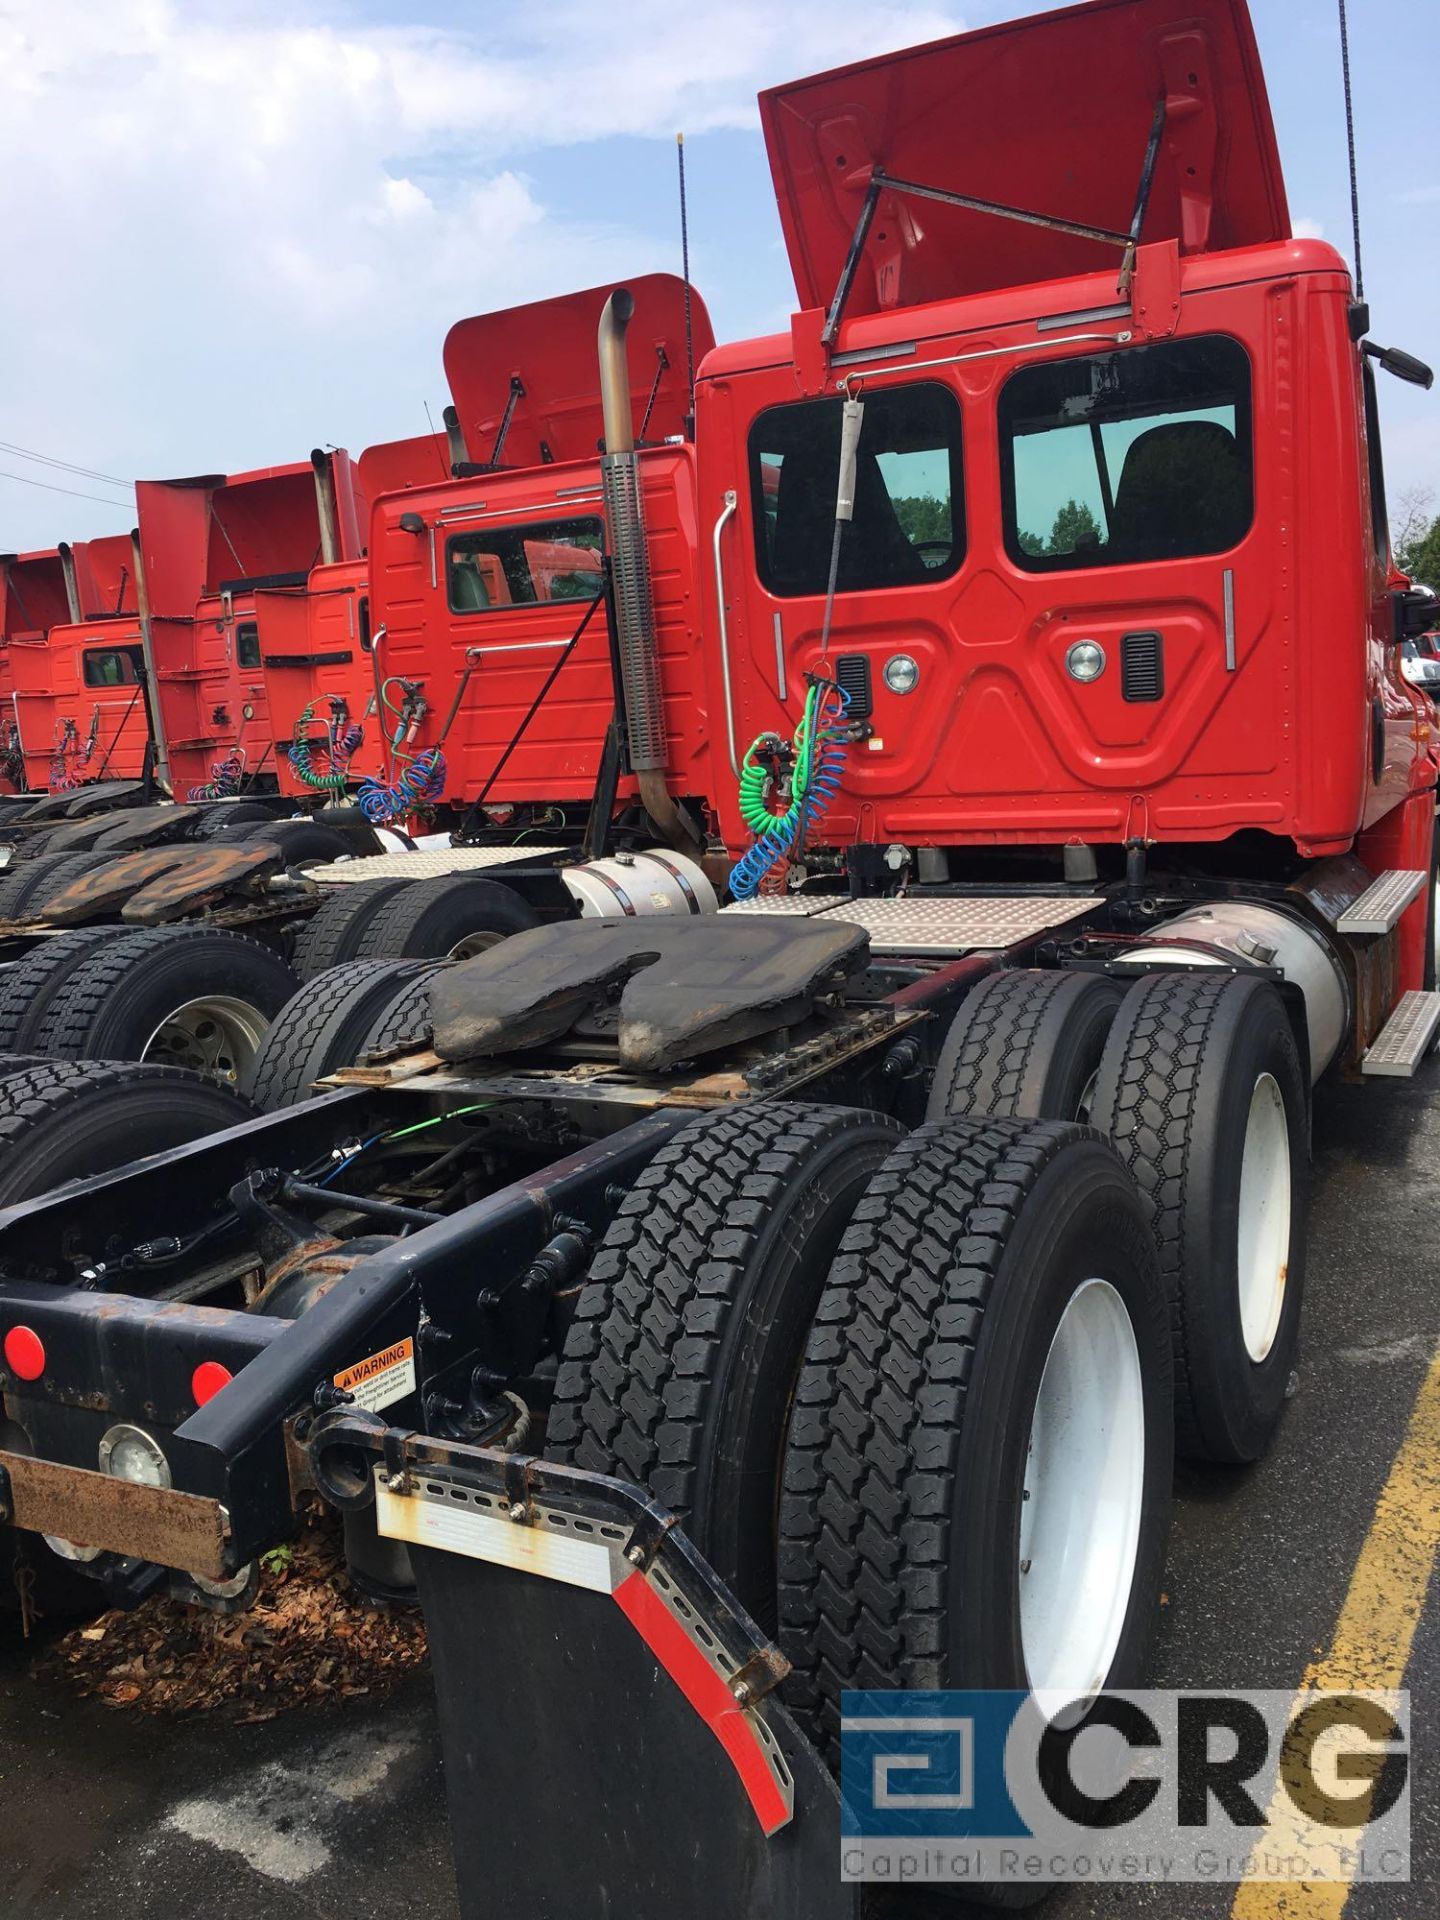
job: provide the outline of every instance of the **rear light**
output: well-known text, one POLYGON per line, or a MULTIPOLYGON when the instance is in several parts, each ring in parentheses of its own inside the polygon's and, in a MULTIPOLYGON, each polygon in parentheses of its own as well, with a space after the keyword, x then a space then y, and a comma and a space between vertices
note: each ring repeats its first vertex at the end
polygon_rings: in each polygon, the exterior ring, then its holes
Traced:
POLYGON ((206 1361, 197 1366, 192 1374, 191 1389, 197 1407, 203 1406, 231 1382, 233 1376, 229 1369, 216 1361, 206 1361))
POLYGON ((46 1351, 40 1338, 30 1327, 20 1325, 12 1327, 6 1334, 2 1346, 7 1369, 22 1380, 31 1381, 40 1379, 46 1369, 46 1351))
POLYGON ((170 1469, 160 1444, 146 1431, 129 1423, 119 1423, 108 1430, 99 1444, 99 1465, 101 1472, 113 1478, 144 1487, 167 1489, 173 1484, 170 1469))

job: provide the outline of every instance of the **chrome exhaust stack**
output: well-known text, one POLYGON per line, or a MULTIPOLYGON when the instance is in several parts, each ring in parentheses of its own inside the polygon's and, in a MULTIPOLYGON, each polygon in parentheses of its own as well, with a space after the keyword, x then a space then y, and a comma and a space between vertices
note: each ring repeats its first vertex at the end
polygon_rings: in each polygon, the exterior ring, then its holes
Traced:
POLYGON ((145 699, 147 714, 155 749, 156 774, 159 781, 173 792, 168 759, 168 745, 161 704, 153 643, 153 615, 150 601, 140 533, 137 527, 131 533, 132 566, 136 592, 137 616, 140 629, 146 686, 145 699))
POLYGON ((73 549, 69 543, 60 542, 57 549, 60 561, 70 623, 79 623, 84 617, 78 587, 78 580, 73 549))
POLYGON ((337 509, 333 468, 329 454, 321 449, 313 449, 310 457, 314 478, 319 529, 320 553, 322 564, 332 564, 340 558, 337 509))
POLYGON ((630 290, 619 287, 608 298, 599 321, 598 344, 605 451, 601 459, 602 488, 613 566, 613 590, 621 677, 625 695, 629 760, 639 785, 641 802, 663 839, 673 847, 691 852, 699 843, 699 835, 679 811, 666 783, 667 749, 658 648, 633 425, 632 401, 626 353, 626 334, 635 309, 630 290))

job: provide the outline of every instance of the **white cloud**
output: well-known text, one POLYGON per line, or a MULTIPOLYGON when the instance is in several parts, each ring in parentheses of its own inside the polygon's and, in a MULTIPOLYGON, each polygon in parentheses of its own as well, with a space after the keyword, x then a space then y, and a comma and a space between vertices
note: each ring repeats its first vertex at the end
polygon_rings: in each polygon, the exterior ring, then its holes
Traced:
MULTIPOLYGON (((12 186, 6 221, 7 299, 0 308, 0 348, 10 371, 0 437, 115 473, 174 473, 297 458, 323 439, 359 445, 423 427, 422 398, 443 399, 438 350, 448 324, 461 315, 669 264, 669 252, 630 226, 597 177, 592 214, 565 217, 548 207, 524 167, 527 154, 620 133, 655 137, 753 125, 756 88, 866 52, 926 40, 961 24, 941 7, 855 0, 721 0, 689 10, 645 0, 606 10, 602 31, 592 0, 514 10, 487 4, 471 32, 421 23, 397 6, 398 26, 352 25, 325 0, 305 0, 281 18, 259 0, 220 10, 192 0, 11 0, 0 17, 0 173, 12 186)), ((0 484, 0 549, 121 527, 127 515, 0 484)))
POLYGON ((1294 237, 1304 239, 1320 239, 1324 237, 1323 223, 1317 219, 1303 216, 1292 219, 1292 230, 1294 237))

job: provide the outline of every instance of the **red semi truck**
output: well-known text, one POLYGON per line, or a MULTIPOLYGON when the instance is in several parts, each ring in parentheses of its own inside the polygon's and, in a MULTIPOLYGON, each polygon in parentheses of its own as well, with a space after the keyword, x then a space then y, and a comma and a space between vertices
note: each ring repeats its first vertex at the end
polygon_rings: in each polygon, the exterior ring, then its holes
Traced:
MULTIPOLYGON (((366 775, 390 782, 415 755, 438 747, 446 759, 439 817, 455 824, 505 763, 486 795, 519 830, 540 819, 565 840, 567 812, 590 802, 614 699, 606 619, 598 613, 572 653, 565 653, 580 615, 604 588, 598 447, 602 426, 593 341, 608 289, 598 288, 458 322, 447 336, 443 359, 454 402, 447 441, 425 436, 371 448, 358 461, 360 492, 370 504, 368 558, 344 567, 315 569, 305 599, 266 593, 258 602, 263 620, 285 621, 284 669, 267 668, 278 755, 297 716, 311 705, 312 766, 322 777, 330 774, 329 729, 360 722, 366 737, 345 766, 352 785, 366 775), (515 734, 562 652, 567 663, 529 724, 515 734)), ((678 758, 695 769, 687 791, 703 796, 704 731, 696 701, 699 594, 692 449, 688 444, 687 295, 674 276, 652 274, 633 284, 639 317, 629 343, 634 430, 644 446, 646 506, 667 661, 666 694, 678 758)), ((714 338, 702 300, 688 296, 689 354, 708 353, 714 338)), ((287 761, 281 790, 301 796, 314 790, 287 761)))
POLYGON ((27 791, 58 789, 108 779, 131 779, 141 774, 150 727, 132 545, 128 535, 57 547, 52 555, 22 556, 9 564, 19 616, 30 624, 10 635, 7 664, 13 720, 27 791))
MULTIPOLYGON (((823 1920, 863 1911, 864 1889, 837 1883, 842 1811, 835 1775, 844 1690, 1013 1689, 1080 1728, 1102 1690, 1141 1685, 1160 1609, 1173 1453, 1233 1465, 1264 1456, 1293 1385, 1304 1292, 1311 1087, 1328 1072, 1409 1073, 1434 1034, 1434 719, 1398 670, 1430 602, 1390 583, 1374 367, 1429 384, 1421 364, 1377 345, 1334 250, 1292 236, 1250 21, 1241 0, 1101 0, 777 88, 760 106, 800 307, 790 333, 710 352, 697 381, 701 665, 676 750, 654 588, 671 534, 636 450, 626 289, 600 315, 603 506, 629 767, 657 826, 687 794, 713 795, 737 873, 722 913, 539 925, 394 989, 325 1092, 203 1137, 198 1113, 146 1160, 35 1200, 15 1158, 0 1228, 0 1327, 7 1433, 0 1501, 23 1553, 132 1592, 163 1577, 229 1605, 312 1487, 344 1514, 351 1568, 373 1590, 418 1592, 435 1667, 462 1911, 823 1920)), ((144 1074, 99 1068, 92 1083, 29 1086, 35 1113, 135 1125, 144 1074)), ((475 539, 414 504, 410 592, 436 594, 475 539)), ((296 1035, 336 1019, 339 982, 322 976, 286 1010, 296 1035)))
POLYGON ((255 607, 272 761, 280 792, 298 800, 341 794, 366 777, 383 778, 388 765, 380 713, 382 677, 374 652, 366 550, 369 504, 380 495, 449 476, 449 456, 445 440, 425 435, 366 448, 354 466, 354 497, 359 545, 354 554, 316 564, 304 584, 258 590, 255 607), (299 737, 305 742, 297 755, 291 751, 299 737), (308 707, 310 716, 297 734, 308 707))
POLYGON ((256 606, 256 594, 280 588, 303 589, 315 564, 355 560, 361 552, 362 509, 349 456, 340 450, 314 453, 310 461, 245 473, 137 483, 143 619, 148 628, 156 678, 160 757, 177 800, 210 790, 275 790, 276 776, 256 606))

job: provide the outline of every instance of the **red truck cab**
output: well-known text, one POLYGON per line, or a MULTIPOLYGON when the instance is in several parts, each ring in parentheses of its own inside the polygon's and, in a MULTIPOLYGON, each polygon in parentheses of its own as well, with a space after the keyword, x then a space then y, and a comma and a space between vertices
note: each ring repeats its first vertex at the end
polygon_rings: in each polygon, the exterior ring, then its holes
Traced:
POLYGON ((150 727, 131 538, 123 534, 58 548, 51 554, 23 556, 14 563, 14 587, 26 621, 45 620, 10 634, 5 652, 15 750, 23 761, 23 784, 30 790, 72 786, 104 778, 134 778, 142 772, 150 727))
MULTIPOLYGON (((445 365, 465 450, 485 458, 459 461, 457 478, 381 495, 373 500, 370 539, 371 608, 392 765, 427 748, 440 746, 446 761, 445 801, 458 813, 485 791, 488 806, 537 808, 557 826, 565 807, 589 804, 614 703, 614 683, 603 603, 567 654, 577 627, 604 587, 600 467, 601 406, 595 359, 596 330, 608 287, 459 322, 446 338, 445 365), (554 686, 522 729, 527 714, 563 655, 554 686)), ((636 319, 627 344, 639 455, 676 792, 708 795, 708 758, 701 678, 694 449, 685 437, 689 410, 684 287, 670 275, 635 280, 636 319)), ((703 302, 690 293, 690 325, 699 354, 714 341, 703 302)))
MULTIPOLYGON (((711 713, 734 716, 717 732, 722 828, 732 849, 745 846, 733 775, 755 735, 792 730, 808 671, 839 677, 865 733, 850 744, 840 790, 811 844, 948 848, 951 872, 982 870, 984 848, 1136 847, 1205 869, 1284 874, 1303 862, 1357 851, 1373 871, 1430 865, 1436 772, 1430 716, 1399 674, 1373 373, 1349 274, 1332 246, 1294 238, 1249 15, 1231 0, 1102 0, 808 79, 761 96, 762 120, 800 305, 789 334, 722 348, 704 360, 698 385, 702 537, 716 544, 706 583, 711 713), (827 650, 822 645, 844 398, 864 401, 852 520, 844 532, 827 650)), ((1424 897, 1401 926, 1404 985, 1424 972, 1424 897)))
POLYGON ((276 781, 257 597, 272 591, 304 591, 314 565, 359 558, 361 507, 348 454, 317 451, 308 462, 229 475, 137 484, 146 615, 150 625, 165 756, 173 791, 181 799, 240 780, 273 791, 276 781))

